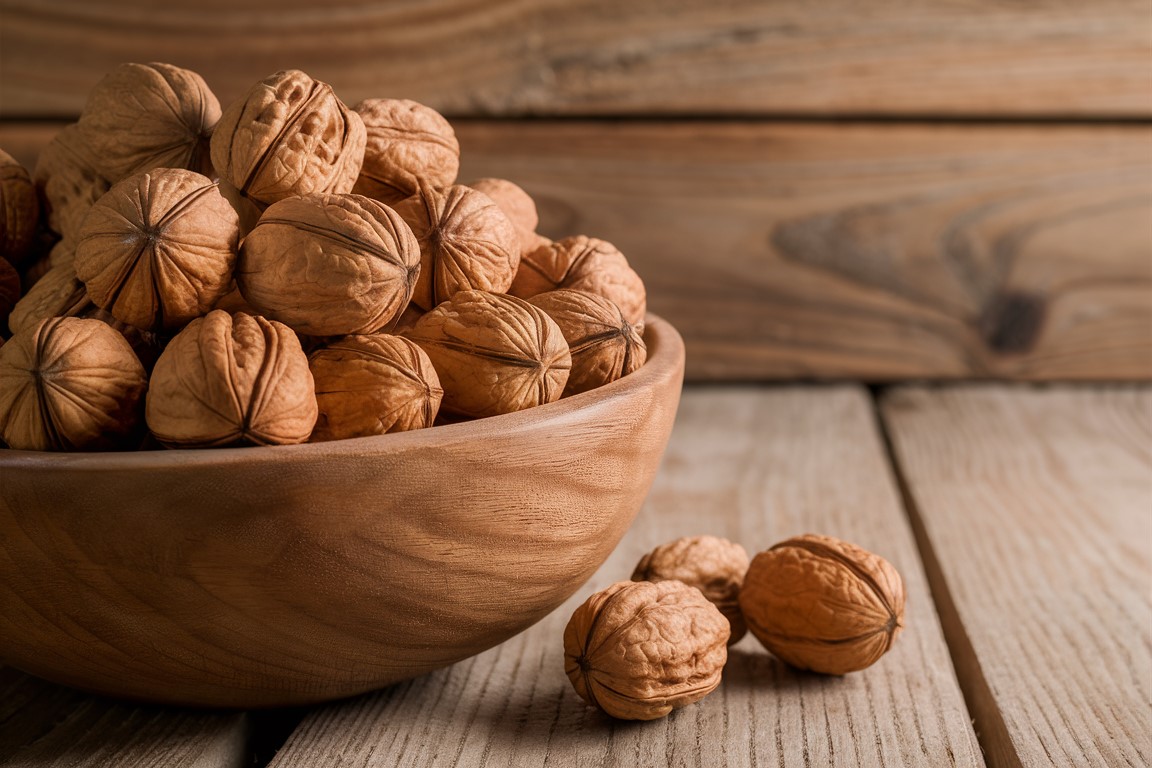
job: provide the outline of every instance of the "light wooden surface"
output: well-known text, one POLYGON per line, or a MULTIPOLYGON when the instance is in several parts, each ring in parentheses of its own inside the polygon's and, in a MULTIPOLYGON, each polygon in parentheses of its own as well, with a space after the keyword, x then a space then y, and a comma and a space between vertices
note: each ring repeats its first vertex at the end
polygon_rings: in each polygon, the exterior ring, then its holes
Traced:
MULTIPOLYGON (((919 388, 897 389, 883 400, 883 411, 914 506, 955 607, 958 640, 969 645, 983 677, 968 684, 992 693, 979 707, 994 707, 1004 726, 996 741, 984 740, 992 765, 1144 766, 1152 762, 1152 492, 1152 391, 1148 389, 1036 390, 968 386, 939 390, 919 388)), ((990 713, 974 710, 978 728, 990 713)))
POLYGON ((610 554, 640 508, 657 469, 675 416, 683 376, 684 346, 667 322, 649 314, 644 333, 649 355, 644 367, 614 383, 548 405, 482 420, 380 436, 293 446, 64 455, 0 449, 0 649, 12 665, 51 680, 113 695, 181 705, 255 707, 316 703, 371 690, 448 665, 496 645, 539 620, 572 594, 610 554))
POLYGON ((818 766, 982 765, 918 559, 884 456, 867 393, 856 387, 778 389, 696 389, 687 391, 657 483, 631 531, 602 569, 570 601, 527 632, 475 659, 380 693, 320 709, 306 719, 271 764, 274 768, 398 766, 818 766), (720 689, 704 701, 653 723, 617 723, 587 708, 573 692, 562 668, 562 631, 574 607, 596 589, 629 577, 638 558, 653 546, 681 535, 708 533, 734 538, 754 552, 789 536, 813 530, 848 538, 885 555, 900 569, 908 588, 907 628, 888 655, 868 671, 839 678, 798 673, 773 660, 750 635, 733 649, 720 689))
POLYGON ((732 0, 721 1, 520 0, 478 4, 454 0, 381 4, 344 0, 326 3, 322 14, 307 0, 180 0, 159 5, 141 0, 2 0, 0 114, 11 116, 74 115, 101 74, 122 61, 168 61, 200 71, 225 102, 260 78, 285 67, 297 67, 333 84, 347 101, 380 96, 419 99, 454 115, 751 114, 934 114, 1101 116, 1152 116, 1152 10, 1144 0, 1098 0, 1094 2, 965 0, 930 3, 894 0, 824 2, 732 0))
MULTIPOLYGON (((1152 376, 1152 130, 1143 126, 880 125, 876 124, 488 122, 458 122, 463 158, 462 179, 504 175, 533 193, 541 209, 541 231, 554 236, 585 232, 617 243, 647 283, 651 307, 682 330, 688 346, 688 376, 694 380, 816 377, 896 380, 909 378, 1148 379, 1152 376)), ((0 124, 0 146, 28 162, 56 130, 55 126, 0 124)))
POLYGON ((0 668, 0 764, 8 768, 240 768, 249 766, 248 716, 242 713, 212 713, 127 705, 89 696, 69 688, 53 685, 9 668, 0 668))

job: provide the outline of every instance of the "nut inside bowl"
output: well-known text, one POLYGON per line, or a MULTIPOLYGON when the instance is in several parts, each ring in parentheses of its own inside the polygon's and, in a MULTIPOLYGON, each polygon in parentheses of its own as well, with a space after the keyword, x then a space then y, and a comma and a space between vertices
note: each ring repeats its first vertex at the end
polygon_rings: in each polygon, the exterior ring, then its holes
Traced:
POLYGON ((293 446, 91 454, 51 454, 0 449, 0 661, 41 677, 105 694, 166 703, 242 707, 305 704, 352 695, 443 667, 492 647, 541 619, 580 587, 612 551, 638 511, 657 470, 678 406, 684 361, 683 343, 671 324, 649 315, 645 335, 649 358, 641 369, 604 387, 522 412, 412 432, 293 446))

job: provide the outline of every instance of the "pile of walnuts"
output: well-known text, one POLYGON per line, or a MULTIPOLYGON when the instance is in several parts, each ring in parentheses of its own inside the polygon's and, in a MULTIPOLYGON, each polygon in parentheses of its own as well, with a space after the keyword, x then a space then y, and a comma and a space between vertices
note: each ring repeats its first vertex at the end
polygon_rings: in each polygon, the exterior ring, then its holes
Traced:
POLYGON ((712 536, 681 538, 656 548, 638 563, 630 581, 618 582, 588 598, 573 614, 564 633, 565 670, 576 692, 588 703, 620 719, 652 720, 699 700, 718 688, 727 658, 727 646, 739 641, 747 629, 777 658, 797 668, 837 676, 867 668, 888 651, 903 626, 905 597, 901 576, 888 561, 857 546, 832 537, 807 534, 782 541, 750 560, 742 545, 712 536))
POLYGON ((94 88, 78 122, 63 129, 43 152, 32 175, 0 151, 0 248, 0 331, 6 321, 13 336, 0 348, 0 438, 11 448, 35 450, 123 449, 156 443, 177 448, 285 444, 373 435, 517 411, 607 384, 644 364, 645 286, 616 247, 585 235, 552 241, 538 234, 536 204, 517 184, 496 178, 458 185, 459 146, 451 125, 434 110, 409 100, 369 99, 349 109, 328 85, 292 69, 264 78, 224 111, 198 74, 166 64, 124 64, 94 88))

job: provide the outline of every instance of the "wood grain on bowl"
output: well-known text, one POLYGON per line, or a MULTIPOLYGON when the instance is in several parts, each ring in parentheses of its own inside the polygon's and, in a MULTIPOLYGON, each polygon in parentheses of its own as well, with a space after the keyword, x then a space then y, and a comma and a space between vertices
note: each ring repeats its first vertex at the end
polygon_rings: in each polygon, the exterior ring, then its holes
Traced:
POLYGON ((56 682, 117 696, 170 703, 238 707, 298 704, 348 696, 439 668, 493 646, 539 620, 579 588, 616 546, 647 494, 668 438, 679 398, 684 358, 681 338, 668 323, 650 316, 645 337, 650 356, 644 368, 603 388, 515 414, 399 434, 299 446, 194 451, 64 455, 0 450, 0 658, 18 668, 56 682))

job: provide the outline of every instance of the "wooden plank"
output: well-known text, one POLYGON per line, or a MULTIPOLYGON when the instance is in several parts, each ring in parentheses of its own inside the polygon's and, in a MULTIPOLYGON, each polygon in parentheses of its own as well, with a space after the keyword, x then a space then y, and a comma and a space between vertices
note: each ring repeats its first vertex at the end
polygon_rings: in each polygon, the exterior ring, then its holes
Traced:
POLYGON ((883 400, 883 412, 922 532, 921 552, 932 551, 928 566, 942 577, 955 612, 940 608, 951 648, 968 648, 970 660, 957 659, 958 670, 971 663, 981 679, 960 681, 980 697, 967 696, 979 730, 991 765, 1143 766, 1152 763, 1152 594, 1152 389, 1017 389, 965 386, 937 390, 918 387, 896 390, 883 400))
POLYGON ((103 73, 122 61, 168 61, 200 71, 224 101, 233 99, 260 77, 293 66, 332 83, 350 103, 371 96, 413 97, 454 115, 819 114, 879 114, 1145 116, 1152 114, 1152 12, 1146 0, 1098 0, 1094 2, 972 0, 920 3, 904 0, 836 1, 816 4, 795 0, 662 1, 538 0, 475 3, 453 0, 383 4, 346 0, 325 3, 322 14, 307 0, 180 0, 159 5, 138 0, 4 0, 0 101, 5 116, 71 116, 80 110, 87 91, 103 73))
MULTIPOLYGON (((648 284, 651 309, 672 321, 686 338, 689 379, 835 378, 881 380, 916 378, 1152 379, 1152 237, 1152 128, 1138 126, 887 125, 732 122, 458 122, 456 126, 463 149, 462 179, 493 175, 513 179, 534 194, 541 208, 541 231, 553 236, 583 232, 616 242, 648 284)), ((0 123, 0 145, 29 160, 55 129, 0 123)))
POLYGON ((272 763, 272 768, 399 766, 726 766, 900 766, 983 765, 954 677, 918 557, 889 473, 867 393, 856 387, 772 389, 687 389, 661 472, 636 524, 607 562, 571 600, 529 631, 474 659, 384 691, 317 710, 307 717, 272 763), (796 673, 770 657, 750 635, 732 649, 721 688, 702 702, 651 723, 618 723, 586 707, 573 691, 562 669, 562 631, 573 609, 593 591, 629 576, 638 558, 651 547, 677 536, 710 533, 741 540, 753 553, 787 536, 815 530, 852 539, 889 557, 903 575, 909 591, 908 626, 888 656, 867 671, 838 678, 796 673))
POLYGON ((243 713, 216 713, 168 709, 119 703, 39 680, 10 668, 0 668, 0 764, 12 768, 160 768, 240 768, 248 765, 248 719, 243 713))

